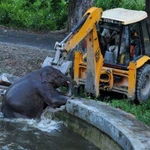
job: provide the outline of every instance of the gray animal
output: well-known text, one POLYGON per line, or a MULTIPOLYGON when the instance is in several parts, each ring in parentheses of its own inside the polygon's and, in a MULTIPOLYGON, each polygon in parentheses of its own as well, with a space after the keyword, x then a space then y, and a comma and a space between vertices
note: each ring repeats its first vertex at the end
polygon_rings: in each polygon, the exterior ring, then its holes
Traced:
POLYGON ((58 87, 65 86, 71 86, 70 81, 68 77, 67 77, 60 71, 52 67, 48 66, 40 69, 36 71, 30 73, 25 76, 18 81, 11 85, 4 96, 2 102, 2 112, 4 116, 4 117, 11 118, 39 118, 46 107, 46 106, 50 106, 54 108, 66 104, 67 101, 69 97, 61 93, 56 90, 58 87))

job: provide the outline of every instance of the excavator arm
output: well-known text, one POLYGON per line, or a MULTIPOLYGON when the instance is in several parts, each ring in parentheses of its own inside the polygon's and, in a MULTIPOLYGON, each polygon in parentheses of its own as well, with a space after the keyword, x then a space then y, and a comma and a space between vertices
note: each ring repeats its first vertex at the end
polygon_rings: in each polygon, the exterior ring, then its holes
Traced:
POLYGON ((70 62, 68 63, 65 62, 65 58, 66 58, 68 53, 78 44, 79 44, 81 40, 85 38, 95 26, 100 20, 102 13, 102 9, 100 8, 92 7, 86 12, 82 18, 82 19, 71 31, 68 36, 67 36, 60 42, 56 42, 55 45, 54 49, 56 50, 55 57, 53 58, 46 58, 42 66, 48 65, 52 65, 53 67, 57 68, 63 72, 64 73, 66 73, 67 69, 66 69, 63 71, 64 68, 69 67, 70 67, 70 62), (65 63, 67 64, 62 64, 65 63))
MULTIPOLYGON (((50 65, 60 70, 65 74, 69 69, 72 65, 70 61, 66 61, 66 58, 68 54, 71 50, 75 48, 75 46, 81 42, 84 38, 87 40, 87 49, 86 56, 87 60, 86 65, 87 69, 86 70, 85 88, 88 92, 92 93, 97 96, 99 95, 99 88, 100 72, 102 68, 103 62, 103 57, 101 53, 98 37, 97 32, 96 26, 100 20, 102 15, 102 9, 100 8, 92 7, 86 12, 82 18, 82 20, 74 27, 66 38, 61 42, 56 42, 55 47, 56 52, 54 60, 53 58, 47 58, 44 63, 43 67, 46 63, 46 66, 48 61, 49 65, 50 65)), ((79 75, 80 69, 78 65, 74 71, 75 71, 75 75, 74 80, 77 81, 81 78, 83 78, 79 75)))
POLYGON ((102 9, 100 8, 93 7, 89 9, 84 15, 80 23, 71 30, 71 34, 65 45, 64 49, 68 52, 72 49, 83 39, 93 30, 94 27, 95 29, 95 25, 97 25, 100 20, 102 13, 102 9))

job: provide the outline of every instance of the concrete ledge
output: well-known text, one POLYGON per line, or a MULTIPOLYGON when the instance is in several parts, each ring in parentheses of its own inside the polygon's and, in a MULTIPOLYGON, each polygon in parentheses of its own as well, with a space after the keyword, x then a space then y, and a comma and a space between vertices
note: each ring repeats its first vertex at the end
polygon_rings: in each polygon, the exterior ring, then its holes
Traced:
POLYGON ((66 112, 81 119, 94 126, 108 135, 122 147, 123 149, 128 150, 150 150, 150 128, 146 126, 142 123, 138 121, 126 112, 112 108, 106 104, 92 100, 78 99, 71 99, 67 102, 66 107, 66 112))

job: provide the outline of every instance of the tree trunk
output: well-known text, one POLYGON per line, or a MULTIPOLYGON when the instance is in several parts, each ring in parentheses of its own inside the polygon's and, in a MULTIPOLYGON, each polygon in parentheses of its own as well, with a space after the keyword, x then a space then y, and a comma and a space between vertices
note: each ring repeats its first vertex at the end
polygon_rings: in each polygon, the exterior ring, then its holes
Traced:
POLYGON ((148 22, 150 25, 150 0, 145 0, 145 9, 148 14, 148 22))
POLYGON ((89 8, 93 5, 94 1, 95 0, 69 0, 69 4, 68 17, 68 31, 70 31, 73 26, 77 24, 84 14, 88 8, 89 8))

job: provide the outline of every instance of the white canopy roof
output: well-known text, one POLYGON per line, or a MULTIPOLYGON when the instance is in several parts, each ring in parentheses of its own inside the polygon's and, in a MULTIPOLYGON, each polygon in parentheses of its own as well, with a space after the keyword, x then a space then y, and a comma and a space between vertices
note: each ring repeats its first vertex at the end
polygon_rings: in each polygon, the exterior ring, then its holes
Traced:
POLYGON ((146 18, 147 17, 147 13, 144 11, 132 10, 121 8, 117 8, 113 9, 107 10, 103 12, 102 18, 115 20, 118 21, 123 22, 121 23, 125 25, 137 22, 142 20, 146 18))

